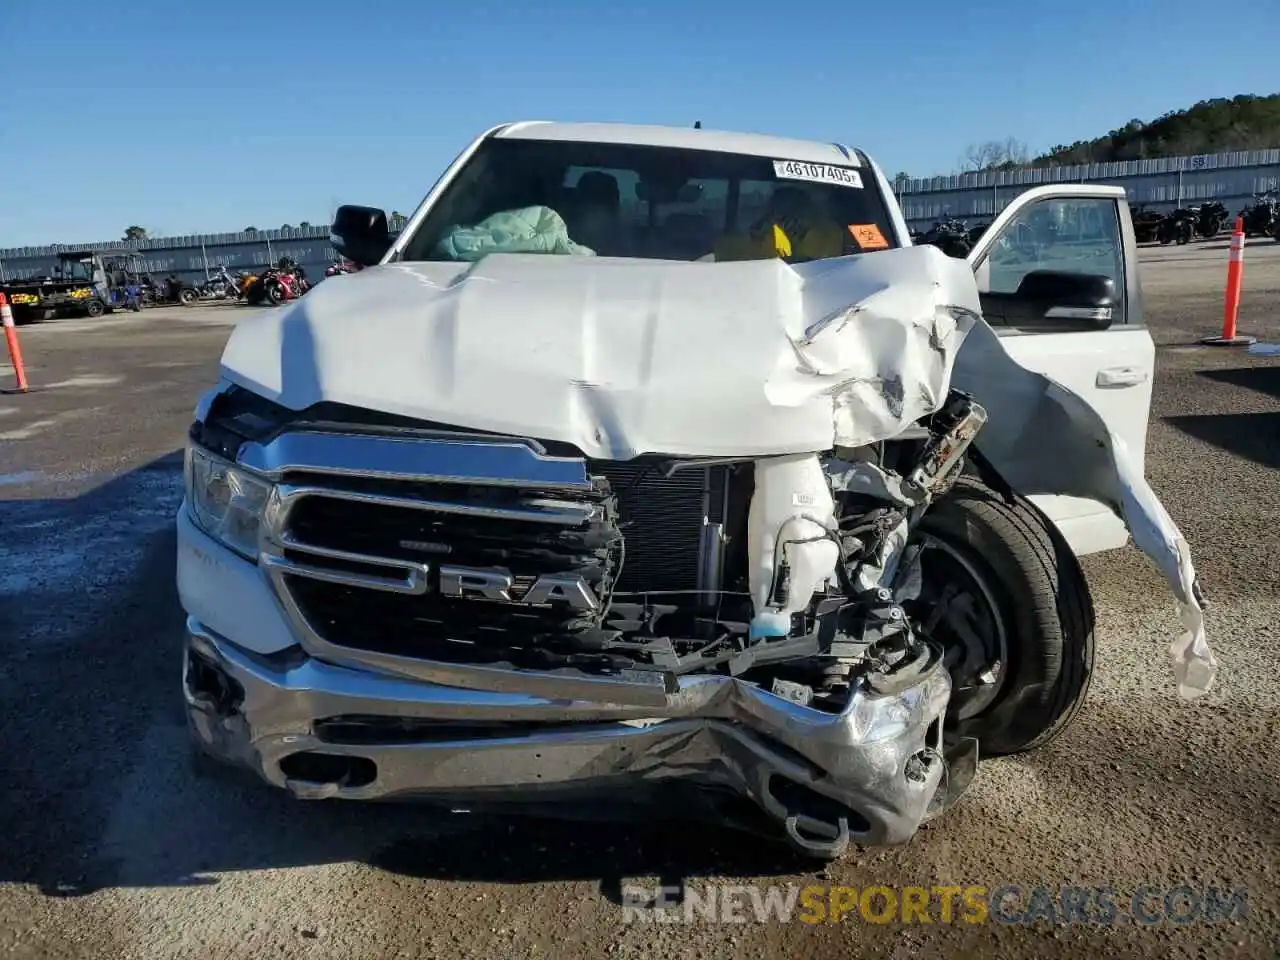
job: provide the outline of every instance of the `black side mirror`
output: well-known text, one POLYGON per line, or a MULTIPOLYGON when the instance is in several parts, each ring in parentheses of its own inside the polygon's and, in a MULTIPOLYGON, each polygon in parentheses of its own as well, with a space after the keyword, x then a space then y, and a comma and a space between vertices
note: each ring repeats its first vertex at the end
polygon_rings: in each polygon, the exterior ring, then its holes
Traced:
POLYGON ((1061 271, 1037 270, 1025 275, 1013 294, 983 294, 982 299, 988 321, 1014 327, 1032 327, 1038 330, 1063 332, 1106 329, 1110 327, 1118 300, 1115 282, 1109 276, 1061 271))
POLYGON ((343 257, 365 266, 372 266, 380 262, 392 243, 386 214, 382 209, 353 205, 342 205, 338 209, 331 227, 330 240, 332 245, 343 257))

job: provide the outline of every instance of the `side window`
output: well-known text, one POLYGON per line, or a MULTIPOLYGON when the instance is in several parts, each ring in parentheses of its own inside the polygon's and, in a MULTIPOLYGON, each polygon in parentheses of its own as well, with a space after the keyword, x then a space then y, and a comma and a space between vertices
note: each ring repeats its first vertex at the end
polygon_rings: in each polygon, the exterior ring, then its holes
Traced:
POLYGON ((1029 273, 1044 271, 1105 276, 1113 281, 1117 296, 1111 319, 1112 324, 1123 324, 1125 301, 1124 255, 1116 203, 1113 199, 1080 197, 1058 198, 1049 197, 1028 205, 1001 230, 976 272, 980 293, 1009 296, 1017 294, 1029 273))

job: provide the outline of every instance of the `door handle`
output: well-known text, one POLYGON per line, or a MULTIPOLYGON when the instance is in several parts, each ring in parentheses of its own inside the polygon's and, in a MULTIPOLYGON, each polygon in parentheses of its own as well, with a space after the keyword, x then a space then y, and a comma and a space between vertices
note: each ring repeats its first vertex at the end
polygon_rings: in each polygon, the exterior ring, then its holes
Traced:
POLYGON ((1148 372, 1139 367, 1129 366, 1119 366, 1099 370, 1095 382, 1097 387, 1105 388, 1112 387, 1134 386, 1146 382, 1148 378, 1148 372))

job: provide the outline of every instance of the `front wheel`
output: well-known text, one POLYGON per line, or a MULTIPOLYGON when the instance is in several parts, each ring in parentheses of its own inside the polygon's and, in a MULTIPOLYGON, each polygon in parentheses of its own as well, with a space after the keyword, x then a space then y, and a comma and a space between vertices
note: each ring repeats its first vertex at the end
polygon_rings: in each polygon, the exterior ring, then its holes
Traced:
POLYGON ((1047 517, 1026 499, 1017 496, 1012 503, 978 481, 963 478, 944 499, 933 505, 917 527, 923 585, 920 597, 906 606, 923 633, 943 644, 954 687, 947 723, 960 737, 977 737, 981 755, 1017 754, 1046 744, 1068 726, 1086 697, 1094 662, 1094 610, 1086 578, 1073 551, 1047 517))
POLYGON ((198 300, 198 295, 195 289, 190 287, 184 287, 179 291, 178 300, 182 305, 187 306, 193 305, 198 300))
POLYGON ((266 299, 273 305, 278 305, 284 302, 286 298, 286 294, 281 284, 272 282, 265 286, 265 291, 266 299))
POLYGON ((97 318, 102 316, 106 311, 106 305, 101 299, 93 298, 87 301, 84 308, 87 316, 91 318, 97 318))

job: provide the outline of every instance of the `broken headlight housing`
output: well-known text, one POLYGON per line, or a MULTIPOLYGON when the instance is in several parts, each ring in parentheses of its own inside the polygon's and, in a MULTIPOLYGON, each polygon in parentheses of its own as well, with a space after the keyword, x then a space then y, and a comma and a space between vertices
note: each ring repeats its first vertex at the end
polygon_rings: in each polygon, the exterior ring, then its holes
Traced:
POLYGON ((272 489, 270 482, 197 446, 187 445, 184 465, 186 497, 190 514, 195 524, 208 535, 247 559, 256 560, 262 515, 272 489))

